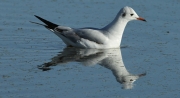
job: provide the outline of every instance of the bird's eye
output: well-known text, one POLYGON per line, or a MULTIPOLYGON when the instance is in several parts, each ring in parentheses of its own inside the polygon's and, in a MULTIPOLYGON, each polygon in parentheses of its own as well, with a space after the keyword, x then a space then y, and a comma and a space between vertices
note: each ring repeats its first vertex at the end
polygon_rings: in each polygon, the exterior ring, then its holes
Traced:
POLYGON ((123 13, 122 16, 125 17, 126 15, 126 13, 123 13))
POLYGON ((130 14, 132 16, 135 14, 130 14))
POLYGON ((130 79, 130 81, 133 81, 133 79, 130 79))

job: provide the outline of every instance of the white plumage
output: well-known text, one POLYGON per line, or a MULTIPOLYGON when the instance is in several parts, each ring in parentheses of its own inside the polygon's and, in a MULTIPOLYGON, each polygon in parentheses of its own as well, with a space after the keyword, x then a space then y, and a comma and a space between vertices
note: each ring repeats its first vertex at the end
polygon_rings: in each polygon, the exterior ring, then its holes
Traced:
MULTIPOLYGON (((146 20, 138 16, 134 10, 130 7, 126 6, 127 7, 122 8, 119 12, 115 18, 111 23, 104 27, 100 29, 96 28, 86 27, 88 28, 79 28, 79 29, 62 26, 52 23, 40 17, 35 15, 36 17, 46 24, 47 25, 40 24, 51 30, 53 32, 59 37, 60 37, 67 46, 77 47, 82 48, 93 48, 100 49, 115 48, 119 48, 122 38, 123 33, 126 25, 129 21, 134 20, 139 20, 146 21, 146 20)), ((32 22, 38 24, 40 23, 32 22)))

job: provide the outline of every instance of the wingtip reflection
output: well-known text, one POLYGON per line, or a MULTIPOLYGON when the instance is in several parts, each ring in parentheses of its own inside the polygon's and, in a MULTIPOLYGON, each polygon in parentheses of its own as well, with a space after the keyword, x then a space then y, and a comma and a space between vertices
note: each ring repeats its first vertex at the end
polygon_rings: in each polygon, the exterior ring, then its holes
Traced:
POLYGON ((59 65, 70 62, 80 62, 85 66, 89 66, 98 64, 102 66, 111 70, 117 81, 118 82, 121 84, 122 84, 122 89, 132 89, 134 85, 133 83, 138 79, 146 75, 146 73, 139 74, 135 75, 128 72, 128 71, 124 65, 122 57, 120 48, 118 49, 88 49, 70 48, 66 48, 56 56, 52 58, 50 62, 45 63, 40 66, 37 67, 43 71, 47 71, 52 69, 50 68, 53 66, 59 65))

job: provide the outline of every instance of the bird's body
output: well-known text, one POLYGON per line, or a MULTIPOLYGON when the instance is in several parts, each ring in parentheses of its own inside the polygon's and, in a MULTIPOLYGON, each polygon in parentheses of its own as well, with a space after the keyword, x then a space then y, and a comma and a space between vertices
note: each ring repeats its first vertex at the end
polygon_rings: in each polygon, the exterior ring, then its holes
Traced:
MULTIPOLYGON (((67 46, 77 47, 82 48, 93 48, 100 49, 115 48, 119 48, 122 38, 123 33, 126 25, 129 21, 134 20, 140 20, 145 21, 145 19, 139 17, 136 13, 132 8, 125 6, 127 7, 122 8, 117 15, 113 21, 109 24, 103 28, 100 29, 96 28, 89 27, 85 28, 77 28, 79 29, 63 26, 61 26, 50 22, 40 17, 35 15, 36 17, 46 24, 47 25, 40 24, 44 26, 53 32, 59 37, 60 37, 67 46)), ((35 23, 37 24, 38 24, 40 23, 35 23)), ((34 23, 36 22, 32 22, 34 23)))

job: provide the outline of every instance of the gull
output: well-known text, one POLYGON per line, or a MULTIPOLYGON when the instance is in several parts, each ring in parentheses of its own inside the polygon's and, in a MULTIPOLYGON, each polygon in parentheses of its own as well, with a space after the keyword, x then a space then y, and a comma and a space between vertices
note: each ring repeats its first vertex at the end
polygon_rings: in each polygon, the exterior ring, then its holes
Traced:
POLYGON ((143 18, 138 16, 137 14, 131 7, 125 6, 120 10, 113 21, 111 22, 106 26, 102 28, 85 27, 83 28, 73 28, 65 26, 58 25, 49 21, 46 20, 36 15, 33 15, 40 20, 46 24, 42 24, 35 22, 31 22, 33 23, 41 25, 45 27, 54 33, 59 37, 61 38, 63 42, 68 46, 66 47, 70 47, 87 48, 103 49, 114 48, 119 48, 120 46, 124 30, 128 22, 134 20, 136 20, 147 21, 143 18))

